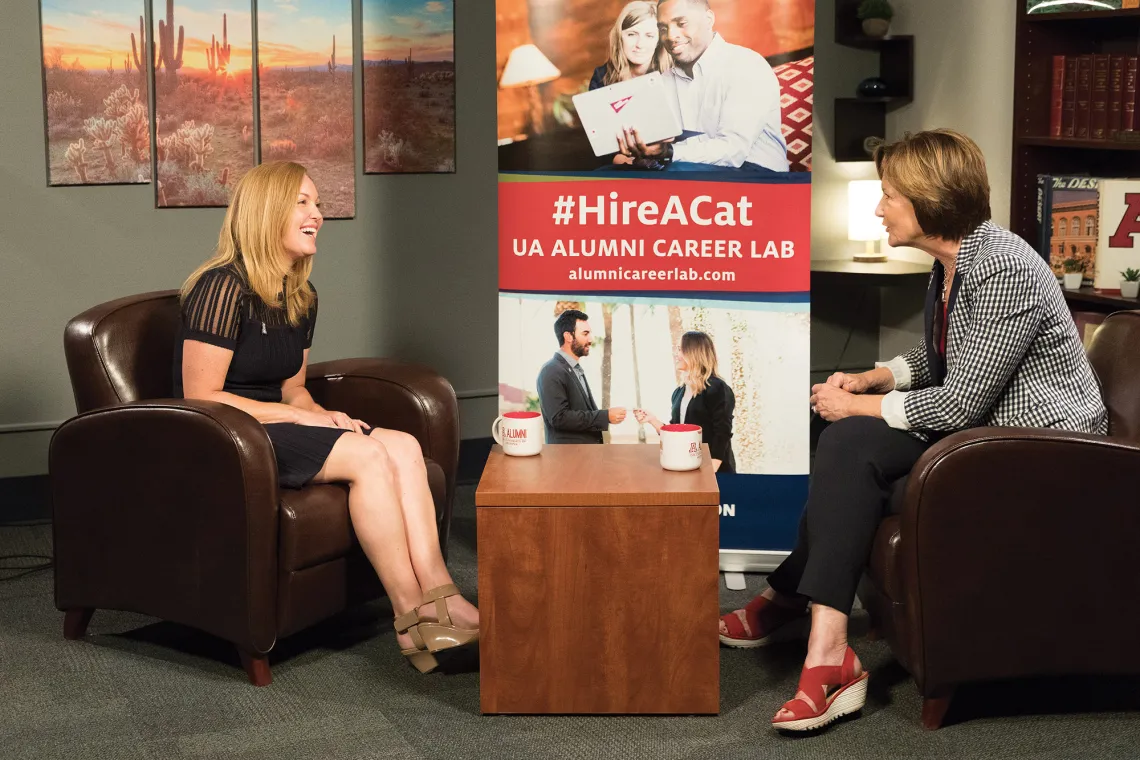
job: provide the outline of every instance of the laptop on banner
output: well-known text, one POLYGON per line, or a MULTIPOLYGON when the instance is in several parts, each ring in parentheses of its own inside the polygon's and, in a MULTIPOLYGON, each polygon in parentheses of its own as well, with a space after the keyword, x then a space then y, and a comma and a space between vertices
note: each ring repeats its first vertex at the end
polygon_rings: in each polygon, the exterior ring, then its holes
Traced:
POLYGON ((595 155, 599 157, 615 153, 619 150, 617 136, 625 126, 636 128, 643 142, 647 144, 682 135, 682 129, 677 113, 671 101, 676 96, 667 86, 659 71, 576 95, 572 98, 579 118, 589 139, 595 155))

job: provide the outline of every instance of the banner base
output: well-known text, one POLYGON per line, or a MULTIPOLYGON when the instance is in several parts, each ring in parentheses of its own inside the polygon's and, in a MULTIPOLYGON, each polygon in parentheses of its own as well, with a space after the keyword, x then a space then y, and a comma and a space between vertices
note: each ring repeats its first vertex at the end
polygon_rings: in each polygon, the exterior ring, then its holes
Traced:
POLYGON ((741 573, 756 572, 761 572, 765 573, 773 571, 791 553, 787 551, 765 550, 721 549, 719 555, 719 569, 723 572, 741 573))

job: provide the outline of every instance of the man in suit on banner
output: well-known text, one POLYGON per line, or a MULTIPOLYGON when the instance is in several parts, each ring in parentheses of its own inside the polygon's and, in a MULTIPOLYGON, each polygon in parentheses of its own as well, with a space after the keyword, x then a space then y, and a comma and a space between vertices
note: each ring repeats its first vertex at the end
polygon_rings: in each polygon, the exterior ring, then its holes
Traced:
POLYGON ((592 338, 587 314, 578 310, 570 309, 561 313, 555 322, 554 329, 560 348, 539 372, 537 383, 547 444, 603 443, 602 433, 611 425, 621 423, 627 417, 625 408, 598 409, 579 360, 589 354, 592 338))

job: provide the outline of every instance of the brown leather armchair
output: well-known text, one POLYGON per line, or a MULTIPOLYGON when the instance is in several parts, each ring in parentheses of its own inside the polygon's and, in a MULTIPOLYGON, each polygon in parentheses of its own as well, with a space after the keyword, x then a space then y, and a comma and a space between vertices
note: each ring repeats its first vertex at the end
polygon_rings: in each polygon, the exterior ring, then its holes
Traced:
POLYGON ((885 520, 879 529, 861 596, 870 613, 872 629, 886 637, 897 658, 913 676, 923 699, 922 721, 926 728, 940 728, 956 685, 1029 676, 1140 674, 1140 650, 1136 645, 1140 619, 1135 600, 1140 597, 1140 573, 1136 566, 1136 537, 1140 535, 1140 503, 1137 480, 1140 475, 1140 310, 1109 315, 1088 350, 1109 412, 1109 436, 1021 428, 980 428, 954 433, 931 447, 918 462, 898 494, 902 512, 885 520))
MULTIPOLYGON (((65 613, 65 637, 82 638, 95 608, 133 611, 192 626, 235 643, 251 682, 260 686, 272 682, 267 655, 277 641, 357 603, 382 595, 382 587, 356 541, 349 519, 346 487, 318 484, 295 490, 278 488, 276 463, 265 429, 250 416, 226 404, 172 398, 171 372, 180 309, 176 290, 131 296, 94 307, 68 322, 64 350, 79 415, 61 425, 51 440, 49 468, 53 499, 56 606, 65 613)), ((373 424, 414 434, 424 449, 442 545, 446 549, 455 484, 459 441, 457 397, 448 381, 426 367, 387 359, 347 359, 309 365, 306 385, 317 402, 373 424)))

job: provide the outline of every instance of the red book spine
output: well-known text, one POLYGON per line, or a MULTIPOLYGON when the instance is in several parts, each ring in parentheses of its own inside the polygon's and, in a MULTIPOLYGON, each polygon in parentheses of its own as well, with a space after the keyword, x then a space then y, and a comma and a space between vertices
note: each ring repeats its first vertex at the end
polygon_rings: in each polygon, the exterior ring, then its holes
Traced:
POLYGON ((1089 138, 1096 140, 1106 139, 1108 105, 1110 62, 1110 55, 1093 55, 1091 110, 1089 133, 1089 138))
POLYGON ((1090 118, 1091 114, 1092 78, 1092 55, 1081 55, 1078 59, 1077 84, 1075 114, 1075 138, 1080 139, 1089 139, 1090 118))
POLYGON ((1064 74, 1061 131, 1061 137, 1070 138, 1075 137, 1075 125, 1078 59, 1074 56, 1066 56, 1064 74))
POLYGON ((1121 130, 1126 131, 1133 131, 1135 127, 1134 115, 1136 102, 1138 66, 1138 56, 1127 56, 1124 73, 1124 88, 1122 104, 1122 121, 1121 130))
POLYGON ((1054 137, 1060 137, 1062 133, 1062 124, 1065 63, 1065 55, 1053 55, 1052 60, 1053 64, 1050 103, 1050 128, 1049 136, 1054 137))
POLYGON ((1110 65, 1108 103, 1108 113, 1106 133, 1107 139, 1114 139, 1122 127, 1123 89, 1125 62, 1125 56, 1112 55, 1110 65))

